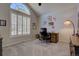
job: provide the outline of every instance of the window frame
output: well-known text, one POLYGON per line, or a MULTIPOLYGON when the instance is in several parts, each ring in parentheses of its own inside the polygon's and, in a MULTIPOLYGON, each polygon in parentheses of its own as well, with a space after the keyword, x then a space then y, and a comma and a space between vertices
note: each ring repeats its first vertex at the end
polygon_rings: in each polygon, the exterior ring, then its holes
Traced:
MULTIPOLYGON (((22 15, 22 21, 23 21, 23 16, 29 17, 30 18, 30 23, 31 23, 31 15, 29 15, 25 13, 18 10, 15 10, 10 8, 10 19, 11 19, 11 13, 14 13, 18 15, 18 14, 21 14, 22 15)), ((12 32, 12 29, 11 29, 10 35, 11 37, 21 37, 21 36, 23 37, 24 36, 28 35, 28 34, 23 34, 23 24, 22 24, 22 34, 21 35, 18 35, 18 25, 17 25, 17 34, 16 35, 13 35, 11 33, 12 32)), ((10 28, 12 28, 11 26, 10 28)), ((17 17, 18 18, 18 16, 17 17)), ((31 32, 31 30, 30 31, 31 32)), ((18 20, 18 19, 17 19, 18 20)), ((10 21, 11 22, 11 21, 10 21)), ((23 22, 22 22, 23 23, 23 22)), ((17 23, 18 24, 18 23, 17 23)), ((11 25, 12 26, 12 25, 11 25)), ((27 25, 26 26, 27 26, 27 25)), ((31 27, 31 26, 30 26, 31 27)), ((31 29, 31 28, 30 28, 31 29)), ((29 34, 30 35, 30 34, 29 34)))

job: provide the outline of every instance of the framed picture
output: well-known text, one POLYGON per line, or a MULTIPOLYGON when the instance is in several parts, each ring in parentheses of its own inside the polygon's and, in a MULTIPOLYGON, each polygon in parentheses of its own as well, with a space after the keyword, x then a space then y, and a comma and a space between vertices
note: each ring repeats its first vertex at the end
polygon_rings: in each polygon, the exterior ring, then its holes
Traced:
POLYGON ((36 29, 36 23, 32 23, 32 25, 33 29, 36 29))
POLYGON ((0 20, 0 26, 6 26, 6 20, 0 20))
POLYGON ((54 24, 54 22, 48 22, 50 23, 48 24, 53 26, 54 24))
POLYGON ((51 28, 55 29, 56 21, 56 17, 54 16, 48 16, 48 23, 50 27, 51 25, 51 28))

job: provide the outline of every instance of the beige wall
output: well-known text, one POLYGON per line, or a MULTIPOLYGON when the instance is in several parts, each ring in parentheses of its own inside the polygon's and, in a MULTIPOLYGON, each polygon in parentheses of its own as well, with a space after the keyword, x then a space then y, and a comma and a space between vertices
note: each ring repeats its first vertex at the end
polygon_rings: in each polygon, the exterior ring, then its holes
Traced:
POLYGON ((17 37, 11 37, 10 34, 10 7, 9 9, 10 4, 6 3, 1 4, 0 2, 0 19, 7 20, 7 26, 5 27, 6 26, 2 27, 0 25, 0 36, 3 37, 3 44, 2 42, 3 46, 3 47, 7 46, 18 43, 25 41, 29 41, 30 40, 35 39, 33 35, 32 37, 32 34, 37 33, 37 29, 33 30, 32 27, 32 23, 35 22, 38 26, 38 19, 33 11, 31 9, 31 31, 30 35, 23 36, 17 37))

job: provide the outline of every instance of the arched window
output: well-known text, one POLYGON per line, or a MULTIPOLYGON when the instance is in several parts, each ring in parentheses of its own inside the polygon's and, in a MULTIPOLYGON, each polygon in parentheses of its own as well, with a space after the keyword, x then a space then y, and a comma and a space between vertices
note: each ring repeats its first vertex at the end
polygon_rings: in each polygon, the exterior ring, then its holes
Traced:
POLYGON ((11 11, 11 35, 21 35, 30 34, 30 18, 31 20, 30 15, 31 15, 30 10, 27 5, 25 5, 21 3, 13 3, 10 5, 11 11))
POLYGON ((30 15, 30 10, 27 5, 25 5, 21 3, 12 3, 10 6, 10 8, 16 10, 27 14, 30 15))

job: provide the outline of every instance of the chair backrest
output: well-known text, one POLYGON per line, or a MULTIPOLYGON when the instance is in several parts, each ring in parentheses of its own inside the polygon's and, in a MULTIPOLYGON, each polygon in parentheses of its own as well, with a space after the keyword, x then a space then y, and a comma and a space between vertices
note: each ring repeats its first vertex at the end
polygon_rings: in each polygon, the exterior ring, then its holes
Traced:
POLYGON ((47 34, 47 28, 41 28, 40 34, 44 36, 47 36, 48 32, 47 34))

